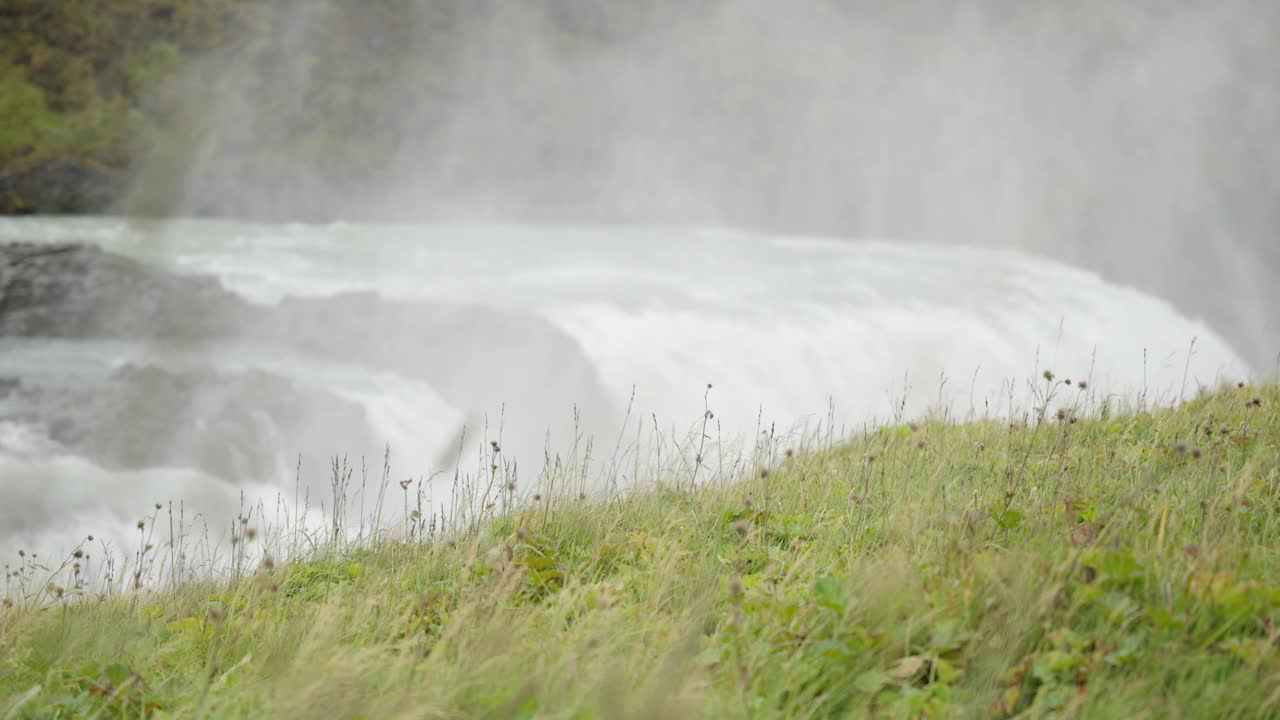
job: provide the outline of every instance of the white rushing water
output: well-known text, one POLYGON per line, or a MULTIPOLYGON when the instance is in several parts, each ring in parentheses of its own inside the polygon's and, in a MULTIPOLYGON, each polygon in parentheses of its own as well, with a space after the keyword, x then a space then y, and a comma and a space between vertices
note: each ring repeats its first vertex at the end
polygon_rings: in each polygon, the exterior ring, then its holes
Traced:
MULTIPOLYGON (((682 434, 701 423, 708 383, 716 439, 750 439, 762 423, 811 431, 833 421, 838 432, 946 406, 952 415, 1001 414, 1029 403, 1028 384, 1047 368, 1064 378, 1090 379, 1092 396, 1177 400, 1204 385, 1245 378, 1250 372, 1218 334, 1158 299, 1106 283, 1094 274, 1029 256, 971 249, 772 236, 711 229, 327 225, 272 226, 229 222, 43 218, 0 220, 0 241, 83 241, 183 272, 213 274, 230 290, 258 303, 366 289, 387 298, 432 303, 471 303, 538 319, 569 335, 594 371, 616 416, 587 419, 606 455, 612 451, 634 391, 630 437, 639 419, 682 434)), ((175 350, 107 341, 6 341, 0 348, 0 377, 73 379, 104 374, 126 362, 264 370, 360 404, 375 438, 392 446, 395 479, 453 469, 440 466, 463 423, 497 407, 461 407, 446 400, 459 389, 382 370, 240 347, 175 350)), ((0 424, 0 522, 0 547, 67 544, 87 531, 132 538, 132 523, 156 503, 179 499, 214 516, 238 506, 242 489, 258 497, 294 492, 295 428, 276 428, 282 448, 277 476, 215 479, 190 469, 109 470, 61 452, 35 429, 0 424)), ((528 456, 544 445, 545 424, 580 400, 569 385, 547 381, 562 364, 499 334, 488 339, 509 362, 472 368, 460 357, 448 384, 484 384, 493 373, 508 373, 529 390, 506 432, 528 456)), ((447 356, 457 336, 415 338, 424 353, 447 356)), ((572 437, 553 437, 554 451, 567 452, 572 437)), ((435 487, 432 501, 446 503, 447 486, 435 487)), ((306 459, 320 476, 325 458, 306 459)), ((344 340, 376 344, 376 336, 344 340)))

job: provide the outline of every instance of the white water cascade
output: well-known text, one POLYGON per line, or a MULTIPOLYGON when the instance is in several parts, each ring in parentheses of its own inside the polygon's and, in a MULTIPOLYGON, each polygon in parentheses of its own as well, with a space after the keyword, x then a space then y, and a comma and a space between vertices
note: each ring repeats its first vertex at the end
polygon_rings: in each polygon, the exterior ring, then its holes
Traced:
MULTIPOLYGON (((1246 378, 1251 372, 1218 334, 1159 299, 1108 283, 1094 274, 1030 256, 974 249, 763 235, 716 229, 492 226, 266 225, 233 222, 42 218, 0 220, 0 241, 82 241, 176 271, 213 275, 230 291, 261 305, 356 290, 426 306, 476 305, 571 338, 570 351, 530 346, 539 335, 484 337, 501 363, 452 356, 459 337, 488 330, 463 324, 439 337, 397 338, 451 370, 439 378, 427 367, 421 375, 244 345, 221 347, 171 347, 107 340, 0 340, 0 379, 69 384, 103 377, 124 364, 262 371, 360 406, 377 446, 318 449, 302 460, 309 483, 324 486, 330 453, 365 456, 375 479, 381 472, 381 443, 391 445, 393 481, 445 472, 432 487, 431 502, 447 505, 459 428, 471 423, 472 449, 489 440, 501 410, 505 446, 534 470, 543 463, 542 451, 569 453, 574 438, 563 432, 546 438, 547 424, 572 415, 574 403, 605 409, 579 419, 581 431, 596 434, 596 456, 612 453, 620 434, 659 426, 669 439, 700 427, 707 405, 714 413, 715 443, 750 443, 762 425, 779 431, 851 433, 874 424, 944 409, 952 418, 1024 410, 1041 372, 1088 381, 1091 397, 1173 402, 1209 385, 1246 378), (466 389, 495 379, 521 391, 508 408, 459 406, 466 389), (579 365, 594 372, 595 398, 579 397, 573 379, 547 380, 579 365), (488 414, 489 436, 473 426, 488 414)), ((136 543, 135 521, 155 504, 180 501, 221 528, 246 496, 273 507, 277 495, 293 499, 300 448, 326 421, 321 416, 294 427, 263 426, 258 433, 280 448, 277 470, 258 477, 217 477, 188 467, 107 468, 62 449, 37 426, 0 420, 0 547, 64 551, 87 533, 136 543)), ((378 344, 385 337, 334 337, 334 343, 378 344)), ((170 440, 196 449, 199 434, 170 440)))

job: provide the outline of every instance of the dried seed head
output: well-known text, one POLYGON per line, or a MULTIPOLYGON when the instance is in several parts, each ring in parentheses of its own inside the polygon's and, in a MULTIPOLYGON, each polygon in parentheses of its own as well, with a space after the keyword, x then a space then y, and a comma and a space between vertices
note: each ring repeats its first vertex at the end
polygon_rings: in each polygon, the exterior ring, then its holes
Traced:
POLYGON ((587 494, 584 492, 580 492, 578 498, 581 501, 585 501, 587 498, 587 494))
POLYGON ((1185 456, 1189 449, 1186 443, 1182 443, 1180 442, 1175 445, 1173 449, 1175 454, 1180 457, 1185 456))
POLYGON ((82 548, 77 548, 72 554, 76 559, 84 557, 84 552, 82 548))
POLYGON ((1090 384, 1086 381, 1080 381, 1077 385, 1078 389, 1082 391, 1087 390, 1090 384))
POLYGON ((142 530, 145 528, 145 521, 143 520, 139 520, 136 524, 137 529, 142 530))
POLYGON ((728 588, 731 596, 736 599, 741 598, 745 590, 743 582, 740 577, 734 576, 729 582, 728 588))
POLYGON ((514 493, 517 488, 517 483, 513 480, 507 483, 507 488, 508 492, 514 493))
POLYGON ((155 503, 154 507, 155 507, 156 510, 161 510, 162 508, 162 504, 160 503, 155 503))
POLYGON ((1196 448, 1191 451, 1191 455, 1193 458, 1199 460, 1202 456, 1202 451, 1198 448, 1196 448))
POLYGON ((1242 381, 1241 381, 1237 383, 1237 388, 1242 389, 1246 388, 1246 383, 1242 381))
POLYGON ((741 537, 745 537, 752 532, 752 524, 745 519, 736 521, 733 525, 734 531, 741 537))
POLYGON ((1065 385, 1070 386, 1074 383, 1073 382, 1070 378, 1068 378, 1063 381, 1065 385))
POLYGON ((785 457, 790 458, 794 457, 795 451, 791 448, 787 448, 785 451, 785 457))
POLYGON ((0 600, 0 604, 5 608, 12 608, 14 605, 13 601, 7 597, 0 600))
POLYGON ((224 619, 225 615, 223 609, 217 606, 209 606, 207 615, 210 621, 214 623, 219 623, 224 619))
POLYGON ((87 540, 90 542, 92 542, 94 540, 94 536, 91 534, 87 536, 87 540))
POLYGON ((399 482, 399 486, 406 491, 412 482, 412 478, 408 478, 399 482))
POLYGON ((543 496, 539 493, 534 495, 532 499, 533 499, 534 502, 539 502, 541 501, 543 496))
POLYGON ((278 583, 273 583, 270 587, 270 592, 274 593, 278 593, 280 589, 278 583))
POLYGON ((1055 416, 1058 421, 1065 421, 1068 417, 1068 411, 1064 408, 1060 408, 1056 411, 1055 416))
POLYGON ((263 557, 261 564, 264 569, 269 571, 274 569, 275 565, 275 561, 272 555, 268 554, 263 557))
POLYGON ((1194 544, 1189 544, 1184 547, 1184 552, 1189 556, 1195 558, 1199 557, 1200 553, 1200 549, 1198 545, 1194 544))
POLYGON ((529 531, 525 527, 521 527, 517 529, 516 534, 517 539, 523 542, 527 540, 529 536, 529 531))
POLYGON ((1052 382, 1055 377, 1054 373, 1050 370, 1046 370, 1043 372, 1043 376, 1046 381, 1052 382))
POLYGON ((766 479, 770 476, 770 471, 766 468, 761 468, 759 471, 759 477, 762 479, 766 479))
POLYGON ((247 541, 251 542, 255 540, 257 535, 256 528, 246 528, 245 537, 247 541))
POLYGON ((928 446, 924 440, 919 440, 916 444, 916 448, 922 450, 928 446))

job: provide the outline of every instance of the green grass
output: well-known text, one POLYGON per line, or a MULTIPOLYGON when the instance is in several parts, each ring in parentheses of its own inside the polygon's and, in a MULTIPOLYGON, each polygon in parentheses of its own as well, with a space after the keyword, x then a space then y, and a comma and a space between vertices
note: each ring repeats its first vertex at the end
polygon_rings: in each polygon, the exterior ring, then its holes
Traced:
MULTIPOLYGON (((786 456, 734 484, 689 491, 661 489, 598 501, 549 494, 445 542, 377 542, 254 567, 237 579, 99 597, 29 597, 0 612, 0 718, 102 717, 565 718, 967 717, 1280 717, 1280 386, 1224 390, 1171 409, 1105 417, 1088 403, 1044 422, 929 423, 884 429, 840 447, 786 456)), ((246 532, 241 546, 278 541, 246 532)), ((1055 393, 1080 392, 1059 382, 1055 393)))

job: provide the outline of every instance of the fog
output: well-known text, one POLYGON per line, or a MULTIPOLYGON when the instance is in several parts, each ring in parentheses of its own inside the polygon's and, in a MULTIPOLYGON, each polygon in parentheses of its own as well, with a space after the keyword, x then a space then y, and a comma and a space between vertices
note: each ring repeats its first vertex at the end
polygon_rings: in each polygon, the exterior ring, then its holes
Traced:
POLYGON ((216 214, 279 220, 387 219, 391 220, 712 225, 917 243, 953 243, 1017 249, 1050 256, 1167 298, 1192 317, 1205 317, 1257 367, 1271 367, 1280 345, 1280 239, 1280 5, 1268 2, 913 2, 719 0, 638 2, 375 2, 344 6, 295 1, 255 46, 234 45, 157 93, 153 103, 170 109, 171 141, 147 149, 128 207, 134 212, 186 215, 216 214))
MULTIPOLYGON (((238 512, 245 487, 264 496, 294 487, 292 473, 229 473, 217 488, 194 460, 263 445, 267 463, 289 463, 311 442, 302 481, 323 496, 327 453, 375 458, 394 439, 397 478, 442 470, 434 458, 470 423, 468 458, 483 452, 499 418, 507 454, 525 459, 526 478, 579 439, 578 409, 592 433, 614 444, 641 419, 659 436, 704 418, 707 383, 718 422, 750 434, 773 417, 799 419, 835 404, 851 424, 930 407, 945 386, 958 413, 1000 410, 985 404, 1049 367, 1100 388, 1162 389, 1175 399, 1222 380, 1272 372, 1280 344, 1280 74, 1280 4, 1265 2, 917 3, 753 0, 336 2, 298 1, 255 6, 229 44, 157 89, 146 102, 165 132, 139 152, 121 227, 111 218, 0 223, 0 238, 85 240, 165 269, 206 274, 231 333, 203 336, 192 328, 218 314, 207 305, 155 301, 147 311, 196 338, 127 335, 128 356, 159 368, 93 414, 55 377, 0 440, 13 533, 50 539, 113 523, 127 541, 140 511, 178 495, 213 517, 238 512), (232 401, 216 433, 191 392, 285 404, 308 379, 322 409, 263 418, 232 401), (163 360, 172 345, 225 374, 187 377, 163 360), (44 446, 42 427, 72 427, 87 459, 44 446), (299 306, 268 324, 271 303, 349 291, 361 293, 299 306), (1011 254, 914 248, 939 244, 1019 251, 1064 262, 1051 265, 1011 254), (268 374, 239 393, 212 380, 250 371, 268 374), (243 357, 225 357, 237 340, 276 341, 243 357), (123 465, 105 449, 150 453, 123 465), (190 223, 192 215, 251 222, 190 223)), ((58 349, 37 337, 11 374, 28 380, 58 349)), ((112 349, 94 369, 100 381, 116 388, 120 353, 112 349)), ((83 343, 58 347, 77 363, 92 355, 83 343)), ((128 288, 150 275, 130 271, 117 282, 128 288)))

